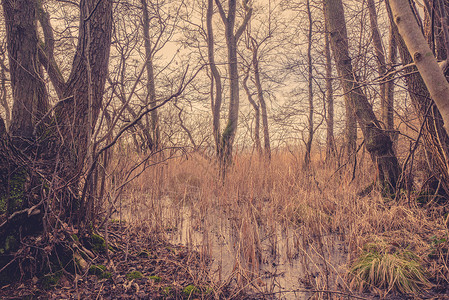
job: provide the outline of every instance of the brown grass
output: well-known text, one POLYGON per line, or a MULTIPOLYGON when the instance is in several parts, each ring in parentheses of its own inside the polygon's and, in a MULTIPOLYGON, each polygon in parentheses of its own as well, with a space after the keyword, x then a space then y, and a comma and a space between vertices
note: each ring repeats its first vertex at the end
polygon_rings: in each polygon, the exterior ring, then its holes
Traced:
MULTIPOLYGON (((174 232, 178 233, 178 240, 201 251, 205 262, 211 254, 216 261, 228 262, 229 267, 213 265, 210 275, 217 285, 217 289, 230 282, 234 283, 236 293, 247 288, 264 293, 283 292, 278 281, 292 279, 279 276, 267 276, 267 268, 272 262, 291 261, 297 269, 295 281, 298 285, 288 285, 288 290, 301 286, 322 290, 343 289, 350 293, 350 265, 366 253, 365 245, 373 244, 384 245, 386 249, 394 248, 398 251, 408 251, 419 258, 419 267, 423 266, 430 278, 441 282, 447 279, 447 269, 429 259, 428 255, 432 248, 431 236, 447 236, 447 231, 442 218, 430 215, 426 209, 413 205, 405 199, 385 200, 375 191, 362 199, 356 194, 374 180, 373 167, 369 161, 363 161, 356 171, 355 179, 351 182, 352 172, 349 167, 335 172, 337 168, 313 161, 310 169, 303 169, 300 157, 287 151, 274 153, 270 164, 249 154, 241 154, 237 156, 224 181, 219 179, 217 166, 212 159, 195 154, 177 157, 147 169, 138 177, 127 185, 120 196, 122 216, 127 222, 144 226, 146 233, 162 238, 173 238, 174 232), (218 247, 221 236, 227 237, 227 245, 218 247)), ((392 291, 390 284, 376 287, 372 285, 372 290, 392 291)), ((136 157, 126 157, 127 162, 139 159, 136 157)), ((119 162, 126 173, 127 163, 119 162)), ((323 293, 317 293, 317 298, 324 297, 323 293)))

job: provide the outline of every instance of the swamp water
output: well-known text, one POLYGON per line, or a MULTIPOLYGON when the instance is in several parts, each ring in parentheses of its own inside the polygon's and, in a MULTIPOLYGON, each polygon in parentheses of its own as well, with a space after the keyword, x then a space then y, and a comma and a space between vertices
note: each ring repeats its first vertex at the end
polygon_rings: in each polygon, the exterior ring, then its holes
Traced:
POLYGON ((202 206, 182 201, 173 201, 167 197, 160 202, 143 204, 139 201, 122 209, 122 219, 159 220, 158 227, 162 228, 171 243, 182 245, 199 252, 203 259, 209 263, 211 280, 218 285, 229 283, 235 287, 236 294, 242 288, 251 293, 265 294, 267 298, 284 299, 309 299, 315 295, 317 299, 324 298, 325 293, 320 293, 316 291, 340 290, 345 284, 342 276, 345 272, 347 253, 345 246, 338 234, 312 235, 303 227, 294 228, 290 225, 281 224, 277 222, 261 222, 258 218, 248 217, 248 212, 236 214, 235 209, 219 205, 202 206))

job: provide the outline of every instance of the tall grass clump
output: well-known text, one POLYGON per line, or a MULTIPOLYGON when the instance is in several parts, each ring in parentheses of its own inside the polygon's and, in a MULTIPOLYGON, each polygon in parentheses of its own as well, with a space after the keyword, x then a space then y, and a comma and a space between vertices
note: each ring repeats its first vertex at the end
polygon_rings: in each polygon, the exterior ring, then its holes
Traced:
POLYGON ((432 287, 432 284, 429 282, 428 275, 421 263, 420 258, 411 251, 403 250, 394 250, 392 254, 385 250, 378 250, 375 246, 363 252, 361 256, 353 263, 350 270, 350 274, 352 278, 351 282, 351 286, 361 291, 369 289, 380 289, 386 294, 390 292, 397 292, 405 294, 417 294, 432 287))

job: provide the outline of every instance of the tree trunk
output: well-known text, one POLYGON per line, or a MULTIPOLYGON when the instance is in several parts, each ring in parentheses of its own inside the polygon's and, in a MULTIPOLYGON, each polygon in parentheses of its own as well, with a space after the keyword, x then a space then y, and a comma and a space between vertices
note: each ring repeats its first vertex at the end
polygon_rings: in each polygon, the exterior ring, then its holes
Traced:
MULTIPOLYGON (((4 110, 5 114, 5 120, 6 128, 9 128, 11 122, 11 118, 10 107, 9 107, 7 91, 6 84, 7 79, 6 76, 6 72, 8 71, 5 65, 5 55, 3 54, 0 58, 0 102, 4 110)), ((4 53, 4 49, 1 49, 1 52, 4 53)))
POLYGON ((269 160, 271 160, 271 148, 269 131, 268 122, 268 115, 266 103, 263 93, 262 84, 260 78, 260 71, 258 54, 258 50, 260 45, 252 38, 252 50, 253 52, 252 63, 254 70, 254 79, 257 90, 258 99, 259 101, 262 114, 262 120, 264 140, 264 149, 265 157, 269 160))
MULTIPOLYGON (((387 70, 386 65, 386 61, 384 52, 383 45, 378 26, 377 18, 377 14, 375 5, 374 0, 368 0, 368 4, 370 20, 371 29, 373 45, 374 47, 379 77, 381 77, 385 74, 387 70)), ((380 82, 380 95, 381 103, 382 121, 386 129, 389 130, 388 125, 388 114, 383 113, 388 111, 387 94, 386 87, 386 83, 380 82)))
POLYGON ((445 125, 446 133, 448 133, 449 115, 449 101, 447 101, 449 94, 449 84, 446 79, 423 35, 417 23, 407 0, 390 0, 390 2, 393 18, 404 41, 409 51, 412 54, 413 60, 432 98, 441 114, 445 125))
POLYGON ((370 154, 374 164, 377 168, 377 174, 379 182, 386 193, 394 193, 400 172, 398 162, 392 148, 392 142, 389 136, 381 127, 366 96, 361 89, 353 70, 351 59, 349 55, 347 33, 343 6, 341 0, 325 0, 325 17, 331 37, 331 44, 338 72, 341 79, 341 84, 344 92, 347 96, 347 106, 353 107, 358 121, 364 136, 366 148, 370 154))
MULTIPOLYGON (((423 137, 426 154, 429 158, 427 161, 429 176, 434 177, 436 185, 441 185, 446 192, 449 192, 449 162, 447 158, 449 157, 449 136, 444 128, 444 124, 440 112, 434 103, 424 82, 421 75, 416 72, 416 66, 412 66, 405 69, 405 72, 410 75, 406 76, 405 79, 410 97, 421 122, 424 124, 423 137), (437 178, 443 177, 441 181, 437 178)), ((393 21, 394 19, 390 6, 386 3, 387 10, 394 30, 395 37, 398 43, 399 53, 403 64, 407 65, 413 62, 412 58, 403 39, 399 33, 397 28, 393 21)), ((432 189, 431 194, 436 192, 432 189)), ((431 182, 430 186, 435 185, 431 182)))
POLYGON ((217 67, 215 63, 214 48, 214 39, 212 22, 213 16, 213 0, 208 0, 207 14, 206 18, 207 26, 207 38, 208 52, 209 66, 212 74, 211 89, 211 102, 213 121, 213 133, 216 149, 217 156, 219 156, 220 151, 221 147, 220 130, 220 115, 222 100, 222 90, 221 77, 217 67), (213 92, 213 88, 215 82, 215 98, 213 92))
POLYGON ((150 36, 149 29, 150 26, 149 21, 149 15, 148 11, 147 0, 139 0, 141 1, 143 16, 143 30, 145 42, 146 67, 147 71, 147 94, 148 92, 147 100, 145 104, 150 106, 153 110, 151 112, 151 127, 153 135, 152 138, 153 142, 154 150, 157 150, 160 146, 160 134, 158 116, 158 111, 153 107, 156 107, 156 96, 155 83, 153 63, 153 53, 150 36))
POLYGON ((9 133, 14 140, 19 143, 33 139, 34 126, 48 109, 48 101, 46 95, 45 85, 40 76, 40 69, 37 50, 38 40, 36 25, 36 14, 34 0, 19 0, 17 1, 2 1, 6 26, 7 44, 10 66, 11 84, 14 102, 12 109, 11 126, 10 124, 9 133))
POLYGON ((70 74, 63 92, 64 98, 71 99, 56 107, 57 124, 62 137, 58 150, 61 156, 59 175, 68 185, 68 193, 62 197, 68 202, 63 206, 67 215, 82 221, 86 215, 84 210, 89 203, 80 203, 78 195, 80 177, 84 167, 89 145, 92 141, 88 139, 95 126, 101 107, 105 83, 107 77, 112 27, 112 1, 83 0, 80 4, 80 21, 78 43, 70 74), (95 80, 89 81, 88 71, 95 80))
POLYGON ((247 82, 248 81, 250 68, 248 68, 245 74, 245 76, 243 80, 243 86, 245 91, 247 95, 248 100, 254 109, 255 118, 254 135, 254 143, 257 151, 259 155, 262 155, 262 148, 260 138, 260 110, 259 105, 253 100, 251 92, 248 87, 247 82))
POLYGON ((229 110, 227 124, 222 134, 222 138, 220 153, 222 167, 229 165, 232 159, 232 149, 238 125, 239 105, 239 77, 238 70, 237 47, 237 43, 248 23, 252 14, 252 8, 245 6, 246 14, 244 20, 235 33, 236 6, 237 6, 236 0, 228 0, 228 9, 227 16, 221 4, 220 0, 215 0, 219 10, 220 15, 225 26, 225 32, 228 56, 228 69, 230 80, 230 87, 229 110))
MULTIPOLYGON (((394 128, 394 85, 395 87, 394 79, 394 75, 389 76, 384 79, 388 82, 385 83, 386 97, 386 102, 384 107, 382 107, 382 119, 386 126, 386 129, 390 132, 390 136, 395 140, 397 139, 397 135, 394 128)), ((395 35, 393 31, 393 23, 390 27, 389 38, 389 48, 388 57, 389 61, 388 64, 390 71, 393 71, 394 65, 396 64, 397 52, 397 46, 396 39, 395 35)))
POLYGON ((327 112, 326 121, 327 125, 326 146, 326 160, 329 161, 335 154, 334 124, 334 111, 332 79, 332 64, 330 46, 329 37, 329 33, 327 28, 327 24, 325 22, 325 47, 326 69, 326 96, 327 112))
POLYGON ((312 55, 311 57, 312 37, 312 17, 310 7, 310 0, 307 0, 306 5, 309 24, 308 29, 308 45, 307 52, 308 74, 308 99, 309 105, 308 128, 308 138, 306 143, 305 164, 307 167, 310 163, 311 157, 311 149, 313 140, 314 130, 314 123, 313 119, 314 115, 313 90, 312 55))

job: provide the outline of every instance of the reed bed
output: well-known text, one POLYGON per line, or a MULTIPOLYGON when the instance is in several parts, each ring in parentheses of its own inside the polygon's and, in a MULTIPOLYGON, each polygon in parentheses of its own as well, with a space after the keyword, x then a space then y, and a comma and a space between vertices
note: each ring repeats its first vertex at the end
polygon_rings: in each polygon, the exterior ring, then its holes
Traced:
MULTIPOLYGON (((173 154, 154 158, 155 165, 133 171, 142 173, 123 188, 114 206, 116 210, 115 216, 141 228, 144 234, 179 242, 199 251, 211 280, 215 283, 215 291, 232 285, 231 296, 236 296, 243 291, 271 297, 302 297, 329 298, 368 292, 384 296, 393 293, 425 293, 448 280, 447 255, 447 230, 443 216, 430 212, 428 207, 419 206, 408 197, 385 199, 376 190, 363 197, 357 194, 375 180, 375 174, 371 162, 361 156, 355 172, 349 165, 338 169, 334 164, 323 164, 317 154, 308 168, 304 168, 300 156, 290 151, 273 152, 271 163, 252 154, 238 154, 227 171, 225 179, 220 178, 215 160, 196 153, 181 155, 173 154)), ((114 163, 125 175, 130 161, 140 159, 133 154, 126 153, 114 163)), ((123 174, 121 181, 127 180, 123 174)))

